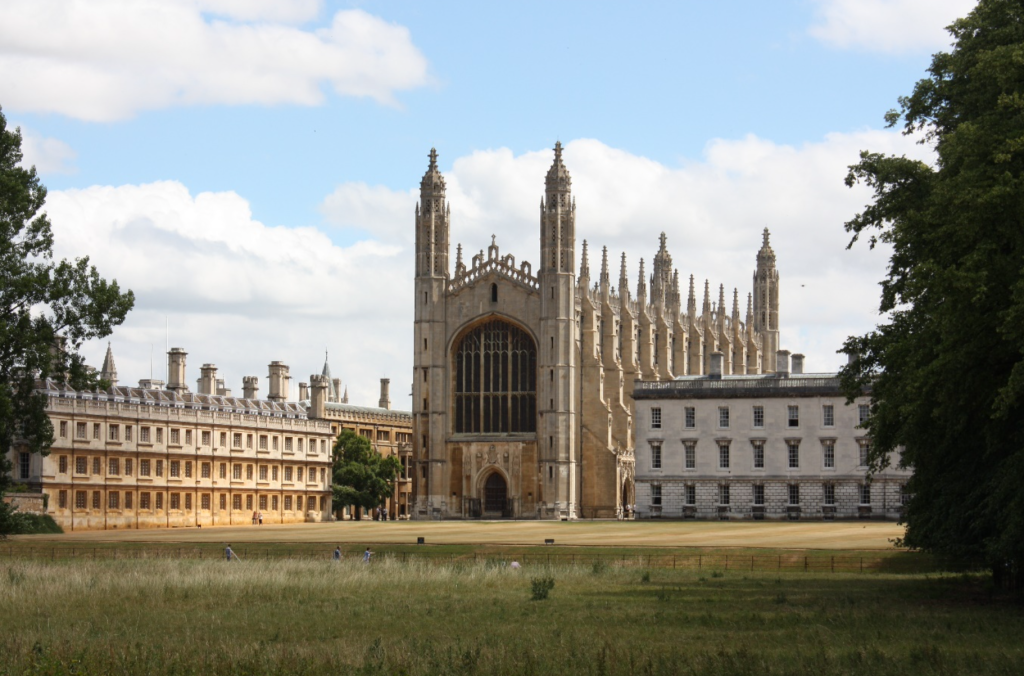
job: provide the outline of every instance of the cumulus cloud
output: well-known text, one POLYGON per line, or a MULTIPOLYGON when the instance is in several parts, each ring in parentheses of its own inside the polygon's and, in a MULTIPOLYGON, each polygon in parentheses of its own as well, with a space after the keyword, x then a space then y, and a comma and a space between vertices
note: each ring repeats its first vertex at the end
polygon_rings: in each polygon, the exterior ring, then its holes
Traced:
POLYGON ((75 173, 76 169, 72 163, 78 155, 67 143, 55 138, 42 136, 32 130, 21 127, 22 139, 21 147, 23 155, 21 165, 25 167, 35 167, 40 174, 66 174, 75 173))
MULTIPOLYGON (((120 374, 127 383, 149 376, 151 350, 157 378, 164 375, 165 319, 169 324, 170 344, 188 349, 190 381, 204 362, 216 363, 230 386, 240 391, 242 375, 266 376, 266 364, 278 358, 291 366, 295 384, 321 368, 323 349, 330 349, 332 370, 348 384, 354 403, 375 404, 379 377, 392 377, 394 404, 407 410, 412 356, 413 215, 419 176, 408 176, 409 190, 353 183, 340 185, 320 205, 326 220, 358 243, 342 248, 317 228, 269 227, 253 219, 248 202, 236 193, 190 193, 184 185, 172 182, 51 192, 47 203, 60 256, 90 255, 102 274, 137 292, 137 308, 112 338, 120 374)), ((619 252, 626 252, 631 290, 635 291, 640 257, 649 265, 663 230, 683 280, 694 274, 701 297, 705 278, 711 281, 713 302, 721 283, 731 306, 733 287, 740 290, 744 310, 763 227, 769 227, 781 277, 782 345, 807 355, 807 370, 833 370, 844 361, 835 353, 846 336, 870 330, 877 321, 878 282, 885 273, 887 253, 858 245, 850 252, 842 225, 871 199, 866 188, 847 189, 843 184, 846 168, 865 149, 931 159, 930 150, 892 131, 837 134, 800 146, 781 145, 755 136, 710 142, 702 157, 672 167, 587 138, 567 143, 564 154, 577 200, 577 247, 589 240, 592 276, 598 277, 602 245, 608 245, 612 280, 618 280, 619 252)), ((452 211, 452 243, 463 242, 467 261, 496 235, 501 250, 538 265, 538 206, 552 154, 548 149, 518 154, 494 148, 443 161, 452 211)), ((101 364, 105 344, 91 344, 86 351, 92 363, 101 364)))
POLYGON ((809 28, 810 35, 827 44, 842 49, 858 49, 871 52, 896 53, 948 50, 952 40, 945 28, 955 20, 968 14, 976 4, 976 0, 817 0, 816 23, 809 28))
POLYGON ((395 105, 395 93, 428 83, 427 62, 406 29, 359 10, 338 11, 325 27, 305 31, 297 25, 316 17, 320 3, 310 0, 292 3, 226 0, 12 0, 0 4, 0 97, 11 111, 54 112, 83 120, 108 121, 129 118, 140 111, 187 105, 293 104, 316 105, 323 101, 326 86, 340 95, 370 98, 386 105, 395 105))
MULTIPOLYGON (((155 377, 164 377, 165 321, 171 345, 183 347, 189 352, 189 376, 197 379, 200 364, 216 363, 229 386, 240 392, 242 375, 266 376, 266 364, 278 359, 292 366, 293 395, 298 393, 296 384, 322 368, 324 349, 331 349, 335 373, 364 389, 352 392, 364 401, 376 401, 376 381, 383 375, 402 376, 409 369, 401 369, 410 346, 407 297, 387 290, 388 280, 406 277, 402 248, 386 242, 366 241, 344 248, 335 246, 324 233, 314 228, 269 227, 253 219, 247 201, 233 193, 201 193, 193 196, 180 182, 163 182, 50 192, 46 207, 55 230, 56 254, 63 257, 88 255, 103 275, 136 292, 136 308, 111 338, 120 375, 127 384, 149 376, 152 351, 155 377)), ((105 345, 92 344, 85 354, 99 365, 105 345)))
MULTIPOLYGON (((877 321, 878 283, 885 273, 887 252, 859 245, 847 252, 849 237, 842 225, 871 199, 866 188, 847 189, 842 180, 861 149, 909 155, 929 162, 932 152, 895 132, 867 131, 830 135, 819 142, 796 147, 781 145, 754 136, 709 142, 703 158, 674 168, 586 138, 567 143, 564 153, 577 203, 577 247, 589 240, 591 274, 596 280, 601 262, 601 246, 608 245, 612 282, 619 280, 620 252, 626 252, 631 292, 635 293, 639 259, 644 257, 649 275, 660 232, 667 232, 669 249, 683 280, 694 274, 700 306, 705 278, 712 284, 712 302, 717 302, 719 284, 724 284, 730 311, 734 287, 739 289, 743 314, 764 227, 769 227, 781 277, 783 342, 788 349, 808 355, 807 369, 831 370, 843 363, 836 351, 847 336, 871 329, 877 321)), ((496 235, 501 251, 536 264, 539 254, 539 202, 552 156, 550 149, 516 155, 507 149, 495 149, 456 158, 445 173, 452 212, 453 264, 455 243, 463 243, 466 263, 496 235)), ((346 183, 329 196, 321 207, 326 218, 340 227, 378 234, 402 246, 406 265, 400 278, 388 281, 394 293, 410 297, 415 193, 346 183)), ((411 356, 405 356, 402 374, 411 364, 411 356)), ((402 327, 411 341, 411 324, 402 327)))

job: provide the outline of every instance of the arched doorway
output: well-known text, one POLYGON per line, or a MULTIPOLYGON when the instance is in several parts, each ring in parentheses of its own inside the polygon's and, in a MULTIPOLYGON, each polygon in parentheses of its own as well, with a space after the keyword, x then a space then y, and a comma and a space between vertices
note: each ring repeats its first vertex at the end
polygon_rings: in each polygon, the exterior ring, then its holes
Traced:
POLYGON ((490 513, 505 513, 507 509, 508 488, 504 477, 498 472, 493 472, 487 479, 484 486, 484 511, 490 513))

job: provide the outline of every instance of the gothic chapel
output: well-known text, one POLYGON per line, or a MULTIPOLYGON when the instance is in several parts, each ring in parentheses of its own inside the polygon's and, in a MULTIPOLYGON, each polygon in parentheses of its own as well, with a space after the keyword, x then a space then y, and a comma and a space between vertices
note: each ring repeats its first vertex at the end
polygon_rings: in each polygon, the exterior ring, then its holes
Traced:
POLYGON ((613 517, 633 502, 634 448, 632 387, 634 380, 656 381, 709 373, 712 352, 724 353, 724 374, 772 373, 779 344, 779 279, 766 228, 757 261, 752 294, 748 294, 745 321, 741 320, 738 292, 734 290, 731 313, 727 311, 724 285, 715 304, 706 281, 699 313, 691 275, 686 308, 682 306, 679 277, 662 234, 649 279, 641 259, 635 295, 629 291, 624 253, 617 285, 611 283, 606 247, 597 280, 591 278, 586 240, 577 278, 575 205, 560 143, 556 143, 540 206, 540 255, 538 269, 491 244, 465 265, 460 244, 453 267, 449 265, 451 211, 445 197, 445 179, 438 170, 436 150, 432 149, 416 209, 415 320, 413 399, 413 518, 524 518, 561 519, 613 517))

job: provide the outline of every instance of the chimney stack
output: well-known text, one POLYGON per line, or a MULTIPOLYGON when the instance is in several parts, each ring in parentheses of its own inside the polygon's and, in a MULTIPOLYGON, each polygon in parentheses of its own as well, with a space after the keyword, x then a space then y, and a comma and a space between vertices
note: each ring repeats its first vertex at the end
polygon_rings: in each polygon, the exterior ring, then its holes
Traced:
POLYGON ((307 409, 307 417, 315 419, 322 419, 326 417, 326 405, 328 396, 329 382, 329 377, 315 374, 310 376, 310 405, 307 409))
POLYGON ((308 383, 300 382, 299 385, 299 401, 305 401, 309 399, 309 387, 308 383))
POLYGON ((201 376, 198 380, 197 385, 199 394, 208 395, 213 395, 217 394, 217 366, 208 363, 201 366, 201 376))
POLYGON ((187 354, 183 348, 177 347, 169 349, 168 356, 168 380, 167 389, 179 393, 186 393, 189 391, 186 383, 186 360, 187 354))
POLYGON ((776 373, 784 377, 788 377, 790 369, 790 352, 787 350, 778 350, 776 353, 776 373))
POLYGON ((389 387, 390 379, 386 378, 380 378, 380 397, 378 407, 385 409, 390 409, 389 387))
POLYGON ((243 379, 243 398, 253 400, 258 399, 258 392, 259 388, 258 383, 258 376, 245 376, 243 379))
POLYGON ((268 400, 273 401, 287 401, 290 389, 290 378, 288 366, 279 361, 272 361, 269 366, 269 387, 268 400))
POLYGON ((710 377, 713 379, 722 379, 723 372, 724 353, 717 351, 710 354, 710 377))
POLYGON ((804 354, 793 354, 791 358, 791 371, 793 375, 803 374, 803 370, 804 354))

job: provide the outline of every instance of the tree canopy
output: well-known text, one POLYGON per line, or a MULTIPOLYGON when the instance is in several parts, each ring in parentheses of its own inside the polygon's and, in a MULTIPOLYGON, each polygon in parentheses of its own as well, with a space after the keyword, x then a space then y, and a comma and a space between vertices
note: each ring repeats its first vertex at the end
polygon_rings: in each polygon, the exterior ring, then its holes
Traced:
POLYGON ((874 190, 873 201, 845 225, 855 241, 862 235, 892 247, 888 273, 882 283, 880 310, 885 316, 875 331, 848 339, 842 350, 854 358, 841 374, 849 397, 869 386, 872 392, 871 416, 866 425, 873 442, 873 467, 884 466, 889 453, 902 448, 901 462, 915 471, 908 485, 911 496, 906 513, 906 544, 961 561, 983 562, 1001 576, 1009 573, 1020 583, 1024 569, 1024 260, 1024 4, 1017 0, 981 0, 971 13, 948 28, 954 40, 952 50, 934 55, 928 73, 885 119, 935 147, 934 167, 912 159, 862 152, 859 163, 850 167, 847 184, 863 183, 874 190))
MULTIPOLYGON (((338 436, 333 449, 333 486, 334 506, 336 510, 350 505, 369 510, 382 506, 393 493, 396 479, 401 468, 399 460, 393 456, 385 457, 375 451, 369 440, 350 430, 343 430, 338 436)), ((359 519, 362 511, 357 508, 354 518, 359 519)))
POLYGON ((53 378, 79 389, 97 385, 96 376, 85 364, 79 350, 86 340, 105 337, 122 321, 135 302, 131 290, 122 293, 116 281, 104 281, 86 257, 70 261, 53 259, 53 236, 47 215, 42 211, 47 193, 34 168, 23 169, 20 130, 8 130, 6 118, 0 109, 0 495, 11 484, 8 455, 17 440, 18 448, 35 453, 46 453, 53 442, 53 429, 45 410, 47 397, 36 389, 37 380, 53 378))

